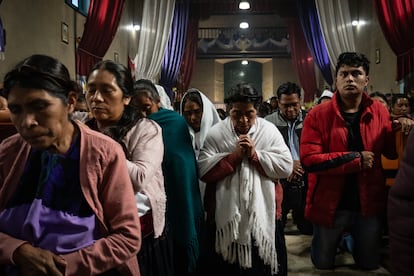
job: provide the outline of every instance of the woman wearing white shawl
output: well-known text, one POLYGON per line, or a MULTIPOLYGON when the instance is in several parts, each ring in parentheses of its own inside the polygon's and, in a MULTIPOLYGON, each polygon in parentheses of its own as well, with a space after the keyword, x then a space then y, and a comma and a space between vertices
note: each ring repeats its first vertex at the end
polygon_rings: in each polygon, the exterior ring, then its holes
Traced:
POLYGON ((276 222, 275 183, 279 178, 285 178, 291 174, 293 163, 290 152, 277 128, 272 124, 261 118, 256 118, 257 111, 254 106, 260 98, 254 88, 249 85, 238 85, 232 92, 234 93, 225 101, 231 106, 229 117, 212 127, 206 137, 198 159, 199 170, 201 179, 207 183, 206 198, 206 208, 209 222, 213 221, 215 236, 215 251, 220 259, 208 258, 209 263, 206 267, 211 275, 227 272, 228 275, 275 275, 278 270, 277 252, 275 239, 276 222), (207 195, 212 188, 214 197, 209 199, 207 195))
MULTIPOLYGON (((187 122, 189 131, 192 141, 192 143, 196 157, 198 158, 200 150, 204 143, 205 138, 210 128, 221 120, 217 111, 214 105, 202 92, 195 88, 190 88, 183 96, 180 105, 180 112, 187 122)), ((199 181, 200 192, 202 200, 204 200, 205 184, 203 181, 199 181)))
POLYGON ((221 121, 220 117, 213 103, 199 90, 194 88, 190 88, 183 96, 180 106, 180 112, 184 117, 187 122, 189 130, 192 140, 196 156, 198 159, 199 152, 204 143, 205 138, 210 128, 215 124, 221 121))

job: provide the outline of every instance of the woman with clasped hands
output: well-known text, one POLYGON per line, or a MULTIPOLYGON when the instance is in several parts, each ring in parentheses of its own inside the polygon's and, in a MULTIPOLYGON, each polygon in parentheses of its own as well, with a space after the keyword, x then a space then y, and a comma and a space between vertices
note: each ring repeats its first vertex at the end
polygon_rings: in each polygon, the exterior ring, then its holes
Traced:
POLYGON ((3 95, 7 98, 12 121, 19 133, 3 141, 0 147, 0 264, 5 275, 140 275, 136 256, 141 244, 140 225, 131 182, 127 169, 122 148, 110 138, 88 128, 79 122, 70 120, 69 115, 73 111, 79 90, 77 84, 71 80, 67 68, 57 60, 51 57, 42 55, 33 55, 24 60, 5 76, 3 95))

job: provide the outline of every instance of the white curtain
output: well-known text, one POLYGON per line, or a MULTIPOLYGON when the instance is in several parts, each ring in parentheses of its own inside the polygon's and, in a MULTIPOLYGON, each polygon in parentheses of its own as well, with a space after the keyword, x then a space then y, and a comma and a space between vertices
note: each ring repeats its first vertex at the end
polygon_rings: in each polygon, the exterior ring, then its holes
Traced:
POLYGON ((174 12, 175 0, 145 0, 143 8, 143 16, 137 53, 134 59, 135 71, 135 77, 137 80, 143 78, 148 79, 156 83, 158 82, 161 70, 162 62, 168 40, 174 12))
POLYGON ((349 8, 349 0, 315 0, 317 10, 320 24, 324 38, 333 72, 335 71, 335 65, 336 65, 338 56, 343 52, 349 51, 354 53, 355 49, 355 44, 353 27, 351 23, 352 21, 349 8))

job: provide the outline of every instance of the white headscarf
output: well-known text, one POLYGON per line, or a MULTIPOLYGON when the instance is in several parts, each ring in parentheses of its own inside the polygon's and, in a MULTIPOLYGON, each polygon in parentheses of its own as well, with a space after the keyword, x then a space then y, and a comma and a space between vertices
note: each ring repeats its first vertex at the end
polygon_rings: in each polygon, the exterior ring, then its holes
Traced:
POLYGON ((189 93, 197 92, 200 96, 202 101, 202 107, 203 111, 199 134, 198 132, 197 136, 193 129, 189 126, 189 131, 192 139, 193 147, 195 151, 197 157, 198 157, 200 148, 203 146, 205 138, 207 135, 207 133, 212 126, 221 121, 221 119, 214 105, 202 92, 194 88, 190 88, 183 96, 180 105, 180 113, 183 114, 184 107, 183 105, 183 101, 189 93), (195 140, 198 135, 198 144, 195 140), (196 148, 196 143, 200 147, 196 148))
POLYGON ((160 97, 160 103, 162 108, 166 109, 173 110, 173 105, 172 107, 171 101, 169 97, 165 91, 165 90, 161 85, 155 84, 154 84, 160 97))
MULTIPOLYGON (((196 133, 195 132, 192 127, 188 126, 189 131, 192 141, 193 147, 197 160, 201 149, 203 145, 208 132, 212 126, 221 121, 221 119, 214 105, 202 92, 194 88, 190 88, 183 96, 180 105, 180 113, 183 114, 184 107, 183 104, 183 100, 188 94, 192 92, 196 92, 200 95, 202 102, 202 106, 203 112, 200 127, 200 131, 196 133)), ((199 180, 199 185, 201 197, 204 205, 204 197, 206 185, 203 181, 199 180)))

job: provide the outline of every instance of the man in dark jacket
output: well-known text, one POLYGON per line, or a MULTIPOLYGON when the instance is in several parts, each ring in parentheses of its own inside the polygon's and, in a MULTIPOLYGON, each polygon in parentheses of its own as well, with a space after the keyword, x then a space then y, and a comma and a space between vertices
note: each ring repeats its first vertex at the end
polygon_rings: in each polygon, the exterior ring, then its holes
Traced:
POLYGON ((288 82, 279 86, 277 90, 278 109, 273 113, 264 118, 272 123, 278 128, 282 135, 286 144, 289 148, 294 162, 294 166, 292 174, 286 179, 280 179, 283 188, 282 217, 283 224, 286 224, 286 218, 291 209, 294 222, 299 230, 303 234, 312 234, 312 224, 304 218, 304 211, 306 199, 307 183, 307 177, 305 172, 301 165, 299 155, 299 143, 304 120, 306 112, 301 110, 301 106, 300 102, 301 96, 301 89, 296 83, 288 82))
POLYGON ((302 164, 308 172, 308 189, 305 215, 314 225, 314 230, 311 251, 312 263, 319 269, 333 269, 338 241, 344 229, 349 231, 353 238, 355 246, 352 253, 357 266, 362 269, 371 270, 378 268, 380 259, 380 241, 382 233, 382 225, 381 218, 385 211, 386 195, 385 182, 382 171, 381 158, 382 154, 391 159, 395 159, 397 155, 395 149, 394 129, 389 117, 389 112, 382 104, 369 98, 366 93, 369 80, 369 61, 363 54, 347 52, 340 55, 336 66, 335 93, 330 102, 315 106, 308 114, 304 123, 301 139, 300 154, 302 164))

